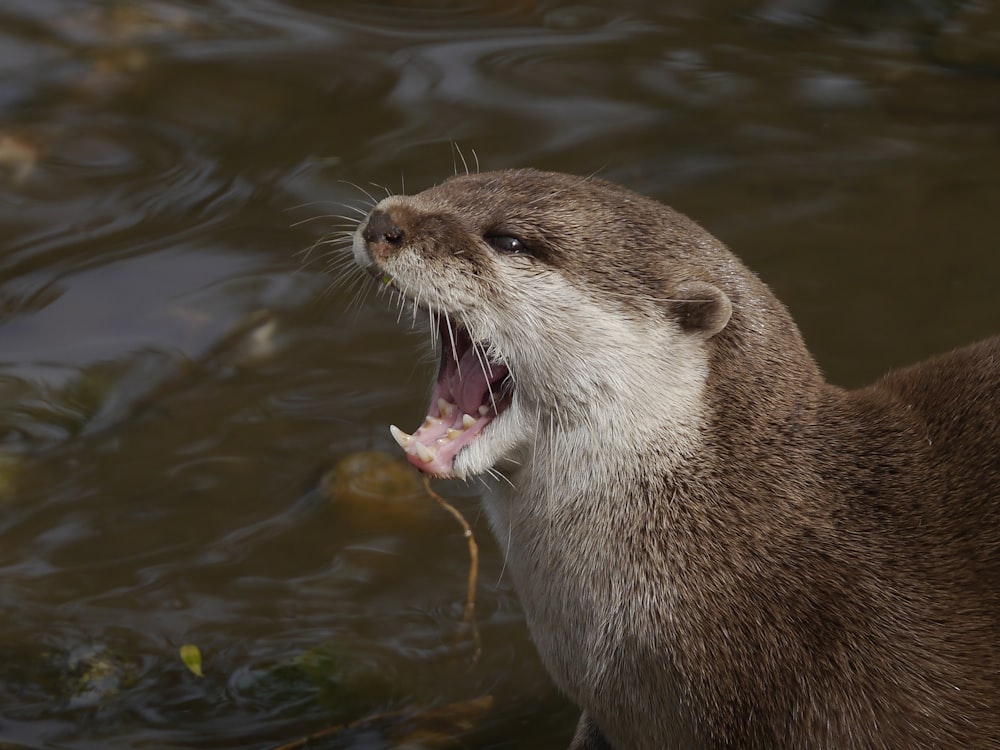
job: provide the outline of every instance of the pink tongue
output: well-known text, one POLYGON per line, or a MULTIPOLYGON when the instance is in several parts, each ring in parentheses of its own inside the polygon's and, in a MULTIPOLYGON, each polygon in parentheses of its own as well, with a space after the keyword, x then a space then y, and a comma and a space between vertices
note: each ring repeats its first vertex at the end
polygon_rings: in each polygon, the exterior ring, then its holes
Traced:
POLYGON ((489 394, 491 386, 496 394, 496 387, 508 374, 507 367, 485 360, 481 363, 474 346, 467 346, 458 364, 453 357, 446 357, 433 392, 427 416, 421 427, 407 440, 402 440, 394 434, 404 447, 409 461, 423 472, 442 477, 452 477, 454 458, 460 450, 470 443, 496 416, 496 409, 489 394), (485 414, 480 413, 480 407, 484 407, 485 414))

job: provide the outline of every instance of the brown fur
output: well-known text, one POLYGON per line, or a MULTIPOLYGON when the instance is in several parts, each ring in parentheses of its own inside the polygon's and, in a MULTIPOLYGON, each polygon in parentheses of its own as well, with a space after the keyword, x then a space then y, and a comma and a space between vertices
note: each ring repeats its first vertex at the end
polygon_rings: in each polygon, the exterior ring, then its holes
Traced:
POLYGON ((1000 747, 1000 410, 1000 339, 995 338, 887 376, 868 388, 852 392, 779 375, 786 367, 749 374, 734 337, 722 335, 713 359, 713 422, 705 452, 688 476, 674 481, 680 508, 670 520, 667 564, 687 571, 676 579, 688 618, 679 618, 674 636, 678 664, 703 731, 701 747, 1000 747), (753 375, 780 381, 785 390, 757 388, 753 375))
MULTIPOLYGON (((581 581, 603 580, 636 610, 611 621, 614 664, 600 682, 586 684, 540 649, 556 679, 585 711, 572 748, 629 750, 642 736, 673 748, 999 748, 1000 734, 1000 337, 896 371, 864 389, 848 391, 826 384, 784 306, 722 244, 677 212, 607 182, 524 170, 456 178, 422 194, 421 210, 402 204, 366 239, 377 264, 403 243, 418 248, 429 274, 476 274, 488 295, 494 260, 481 238, 492 233, 519 236, 532 248, 532 258, 512 260, 552 270, 629 318, 703 336, 710 369, 704 392, 705 420, 697 453, 676 464, 653 441, 640 455, 611 456, 624 467, 615 486, 593 485, 582 498, 588 515, 551 521, 552 533, 564 546, 557 559, 529 549, 526 581, 544 580, 524 604, 537 641, 552 621, 537 613, 547 595, 572 598, 581 581), (610 558, 623 566, 606 570, 610 558)), ((571 639, 576 623, 559 622, 571 639)))

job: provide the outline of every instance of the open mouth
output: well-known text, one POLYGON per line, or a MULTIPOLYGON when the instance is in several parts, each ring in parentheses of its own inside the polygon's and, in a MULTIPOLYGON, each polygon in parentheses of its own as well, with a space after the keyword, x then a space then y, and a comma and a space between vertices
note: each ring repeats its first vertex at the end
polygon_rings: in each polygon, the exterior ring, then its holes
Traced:
POLYGON ((507 366, 491 360, 483 343, 474 341, 466 328, 460 324, 453 324, 442 317, 439 328, 441 359, 437 380, 432 393, 425 422, 410 436, 395 426, 390 428, 393 437, 406 452, 409 461, 420 470, 431 475, 446 477, 454 476, 453 466, 456 455, 474 440, 498 416, 509 407, 513 394, 513 383, 507 366))

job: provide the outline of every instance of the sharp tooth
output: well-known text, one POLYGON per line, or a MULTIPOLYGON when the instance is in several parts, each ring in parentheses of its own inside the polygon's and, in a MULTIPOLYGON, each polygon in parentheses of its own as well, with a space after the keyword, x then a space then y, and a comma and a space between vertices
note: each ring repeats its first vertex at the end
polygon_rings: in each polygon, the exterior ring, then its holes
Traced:
POLYGON ((456 409, 456 405, 449 402, 442 398, 438 398, 438 406, 440 414, 444 417, 451 417, 456 409))
POLYGON ((449 441, 453 440, 460 436, 462 433, 461 431, 452 428, 447 431, 446 435, 446 439, 449 441))
POLYGON ((424 426, 425 428, 429 428, 433 426, 441 424, 443 420, 439 418, 429 416, 425 419, 424 426))
POLYGON ((462 423, 464 428, 468 428, 475 424, 475 419, 471 415, 467 414, 463 414, 462 423))
POLYGON ((415 446, 418 458, 426 463, 430 463, 436 456, 437 450, 416 441, 415 446))
POLYGON ((489 407, 485 405, 481 405, 478 410, 480 415, 482 416, 486 416, 486 415, 489 411, 489 407))
POLYGON ((404 432, 394 425, 390 425, 390 433, 399 446, 405 450, 408 448, 412 436, 404 432))

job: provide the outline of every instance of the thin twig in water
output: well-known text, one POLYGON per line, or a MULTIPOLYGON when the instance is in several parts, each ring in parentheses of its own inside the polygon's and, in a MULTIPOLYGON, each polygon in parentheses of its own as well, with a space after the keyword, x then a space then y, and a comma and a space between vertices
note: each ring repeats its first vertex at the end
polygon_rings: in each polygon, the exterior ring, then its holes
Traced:
POLYGON ((315 741, 336 734, 368 725, 381 720, 395 718, 406 715, 410 710, 401 710, 371 715, 354 721, 338 724, 315 732, 309 735, 273 748, 271 750, 297 750, 308 746, 315 741))
POLYGON ((430 497, 455 518, 462 527, 468 544, 470 563, 468 578, 467 593, 463 622, 471 627, 475 648, 473 663, 479 660, 481 652, 481 640, 475 614, 475 600, 478 572, 478 546, 470 526, 462 514, 431 488, 429 477, 425 475, 423 479, 424 488, 430 497))
POLYGON ((399 719, 403 720, 403 725, 397 731, 413 731, 419 733, 423 724, 425 729, 435 724, 444 725, 443 731, 459 732, 468 731, 473 725, 474 720, 482 714, 492 709, 493 699, 490 694, 469 700, 456 702, 441 706, 418 710, 411 708, 378 713, 352 721, 342 723, 319 730, 308 735, 272 748, 270 750, 298 750, 308 747, 316 741, 383 721, 399 719))

